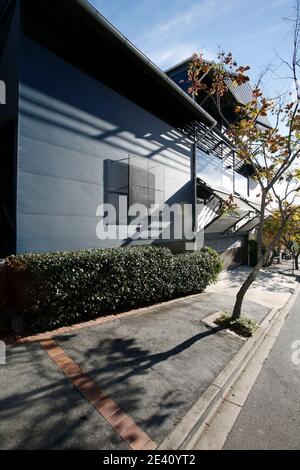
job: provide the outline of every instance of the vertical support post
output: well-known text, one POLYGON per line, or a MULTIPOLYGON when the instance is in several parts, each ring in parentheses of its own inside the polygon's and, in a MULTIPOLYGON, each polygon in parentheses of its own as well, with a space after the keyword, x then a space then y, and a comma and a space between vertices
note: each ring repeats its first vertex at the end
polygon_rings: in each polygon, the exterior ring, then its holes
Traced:
POLYGON ((192 228, 195 238, 194 237, 195 243, 195 249, 197 249, 197 159, 196 128, 196 124, 194 121, 194 132, 192 148, 192 160, 191 165, 192 181, 193 213, 192 228))
POLYGON ((235 153, 233 150, 233 194, 235 194, 236 187, 235 186, 235 153))
POLYGON ((131 162, 131 154, 128 154, 128 173, 127 177, 128 179, 128 183, 127 202, 127 215, 126 219, 127 221, 127 225, 128 227, 130 222, 129 217, 129 211, 131 203, 131 180, 130 182, 131 174, 130 170, 131 162))

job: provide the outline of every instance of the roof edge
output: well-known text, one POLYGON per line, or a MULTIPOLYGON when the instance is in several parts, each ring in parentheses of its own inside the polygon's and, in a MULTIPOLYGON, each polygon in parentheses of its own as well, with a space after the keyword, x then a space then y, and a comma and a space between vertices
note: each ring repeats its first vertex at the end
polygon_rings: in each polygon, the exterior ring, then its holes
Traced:
POLYGON ((110 31, 110 33, 126 47, 140 60, 158 76, 185 101, 188 106, 193 108, 193 110, 199 114, 204 120, 212 126, 216 126, 217 121, 199 105, 188 95, 170 78, 142 52, 119 31, 94 7, 86 0, 73 0, 78 4, 100 24, 103 27, 110 31))

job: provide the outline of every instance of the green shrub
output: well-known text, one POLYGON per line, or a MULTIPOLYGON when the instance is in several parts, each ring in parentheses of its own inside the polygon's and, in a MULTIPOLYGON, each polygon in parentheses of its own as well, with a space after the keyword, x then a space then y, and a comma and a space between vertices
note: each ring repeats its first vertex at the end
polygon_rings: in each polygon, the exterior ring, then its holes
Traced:
POLYGON ((148 305, 168 300, 177 296, 200 292, 209 284, 215 281, 221 267, 220 258, 214 250, 205 248, 193 254, 173 255, 168 248, 139 247, 127 248, 97 249, 58 253, 17 255, 7 259, 9 291, 7 302, 11 310, 22 316, 25 332, 40 331, 74 323, 109 313, 148 305))
POLYGON ((236 320, 232 319, 231 314, 224 314, 217 322, 218 324, 235 332, 241 336, 246 337, 251 337, 258 328, 258 324, 257 322, 246 317, 242 316, 236 320))
POLYGON ((174 257, 174 276, 176 285, 175 288, 175 295, 177 296, 194 294, 205 289, 206 286, 216 281, 219 274, 222 268, 222 263, 220 258, 216 251, 208 247, 204 247, 202 250, 187 254, 180 254, 174 257))

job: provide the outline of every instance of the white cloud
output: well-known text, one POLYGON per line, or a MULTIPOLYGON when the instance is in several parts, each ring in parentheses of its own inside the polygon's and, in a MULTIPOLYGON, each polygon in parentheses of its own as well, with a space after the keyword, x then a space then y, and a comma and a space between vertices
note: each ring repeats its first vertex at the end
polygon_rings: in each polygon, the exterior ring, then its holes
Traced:
MULTIPOLYGON (((236 8, 236 0, 202 0, 198 0, 193 6, 182 12, 171 15, 169 19, 164 20, 148 30, 147 32, 137 39, 140 48, 159 66, 164 69, 177 63, 192 55, 195 52, 202 52, 207 59, 216 59, 216 50, 214 54, 205 43, 206 37, 201 37, 201 31, 207 30, 207 27, 215 23, 216 19, 225 18, 229 15, 233 14, 236 8), (199 37, 203 44, 199 43, 199 37)), ((251 47, 265 37, 273 35, 278 33, 286 28, 285 22, 274 24, 244 35, 235 46, 235 53, 237 53, 251 47)), ((271 0, 274 6, 278 6, 284 4, 288 0, 271 0)), ((251 4, 252 0, 243 0, 243 2, 251 4)))
POLYGON ((196 3, 190 8, 174 15, 167 20, 160 23, 153 28, 150 33, 151 37, 156 37, 160 38, 167 35, 172 34, 176 34, 180 30, 184 29, 188 26, 199 21, 203 22, 203 21, 207 22, 212 15, 216 13, 216 0, 203 0, 196 3))
POLYGON ((206 59, 211 60, 216 59, 216 55, 207 49, 205 48, 199 48, 199 44, 188 44, 180 43, 175 46, 165 47, 153 52, 149 55, 150 59, 161 68, 165 69, 182 61, 191 56, 195 52, 199 52, 201 51, 206 59))
POLYGON ((198 0, 193 6, 179 13, 177 12, 168 19, 162 21, 153 27, 149 28, 147 32, 134 40, 150 59, 162 68, 166 68, 179 62, 190 56, 195 52, 202 51, 206 58, 211 59, 215 58, 215 54, 203 47, 199 43, 199 30, 212 21, 217 16, 224 15, 230 11, 234 6, 236 0, 224 0, 221 4, 219 0, 198 0))

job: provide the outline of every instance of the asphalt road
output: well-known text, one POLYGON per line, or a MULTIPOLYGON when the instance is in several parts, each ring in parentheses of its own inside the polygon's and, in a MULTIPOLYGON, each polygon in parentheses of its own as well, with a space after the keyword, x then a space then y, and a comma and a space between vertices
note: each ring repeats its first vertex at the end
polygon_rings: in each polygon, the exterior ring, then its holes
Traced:
POLYGON ((299 294, 271 351, 248 397, 246 402, 235 423, 224 445, 223 449, 300 449, 300 315, 300 294, 299 294), (298 340, 298 344, 293 342, 298 340))

